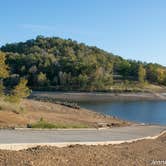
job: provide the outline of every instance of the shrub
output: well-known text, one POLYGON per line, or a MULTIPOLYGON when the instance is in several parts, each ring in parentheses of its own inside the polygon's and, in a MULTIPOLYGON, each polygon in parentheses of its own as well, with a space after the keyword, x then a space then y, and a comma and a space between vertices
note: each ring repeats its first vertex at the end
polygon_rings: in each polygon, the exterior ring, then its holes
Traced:
POLYGON ((56 125, 53 124, 43 120, 42 116, 39 121, 33 124, 27 124, 27 127, 30 128, 46 128, 51 129, 52 128, 56 128, 56 125))
POLYGON ((86 128, 89 126, 82 124, 69 124, 71 125, 65 124, 56 124, 48 122, 43 119, 43 117, 41 117, 39 121, 35 123, 31 124, 27 124, 27 127, 30 128, 38 128, 45 129, 43 128, 47 129, 60 128, 65 128, 63 129, 68 128, 86 128))
POLYGON ((4 90, 5 86, 4 88, 3 83, 4 82, 0 81, 0 97, 4 96, 4 90))
POLYGON ((21 99, 29 96, 31 91, 30 90, 27 86, 27 82, 29 81, 25 80, 27 79, 21 78, 19 84, 15 86, 14 90, 12 91, 12 95, 10 95, 11 103, 12 101, 15 102, 19 102, 21 99))

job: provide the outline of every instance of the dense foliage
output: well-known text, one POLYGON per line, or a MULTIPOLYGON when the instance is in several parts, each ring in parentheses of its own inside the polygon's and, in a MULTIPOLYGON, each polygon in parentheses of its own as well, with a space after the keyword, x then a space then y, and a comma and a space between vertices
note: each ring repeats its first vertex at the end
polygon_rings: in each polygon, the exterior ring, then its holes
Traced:
POLYGON ((26 77, 28 80, 28 85, 33 88, 42 87, 48 89, 48 87, 53 87, 56 89, 71 90, 75 89, 84 90, 93 90, 110 89, 112 85, 119 81, 125 81, 127 80, 135 82, 137 81, 144 82, 145 80, 151 83, 166 84, 166 68, 157 64, 148 64, 130 60, 126 60, 120 57, 104 51, 96 47, 91 47, 86 45, 82 43, 78 43, 70 39, 67 40, 56 37, 49 38, 49 37, 38 36, 35 40, 29 40, 25 42, 16 43, 12 44, 7 44, 1 47, 1 51, 6 52, 7 56, 7 62, 10 67, 12 74, 10 78, 6 80, 6 85, 11 85, 16 84, 19 77, 26 77))
POLYGON ((18 85, 17 85, 11 89, 6 88, 3 84, 5 78, 6 78, 10 77, 9 72, 9 68, 7 64, 6 63, 6 54, 1 52, 0 53, 0 101, 4 100, 7 101, 12 102, 19 103, 21 99, 26 97, 29 96, 30 92, 30 89, 26 86, 28 81, 24 78, 20 78, 19 83, 18 81, 18 85))

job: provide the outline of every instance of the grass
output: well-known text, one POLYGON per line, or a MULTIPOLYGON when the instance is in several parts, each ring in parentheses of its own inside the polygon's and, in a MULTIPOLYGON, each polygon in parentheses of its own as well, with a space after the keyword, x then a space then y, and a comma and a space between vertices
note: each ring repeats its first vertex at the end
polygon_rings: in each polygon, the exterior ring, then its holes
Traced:
POLYGON ((22 108, 20 104, 8 102, 9 101, 4 101, 4 100, 1 96, 0 99, 0 111, 11 111, 17 114, 19 114, 25 111, 25 110, 23 107, 22 108))
POLYGON ((27 128, 33 128, 48 129, 55 129, 60 128, 64 129, 71 128, 88 128, 88 126, 83 124, 61 124, 51 123, 44 120, 43 119, 42 117, 40 120, 35 123, 29 124, 27 124, 27 128))

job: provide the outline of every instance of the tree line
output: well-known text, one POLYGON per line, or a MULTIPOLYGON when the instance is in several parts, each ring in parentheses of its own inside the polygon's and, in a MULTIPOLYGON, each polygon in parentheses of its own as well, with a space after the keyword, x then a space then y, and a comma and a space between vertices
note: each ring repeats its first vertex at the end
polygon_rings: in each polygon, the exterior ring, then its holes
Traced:
POLYGON ((63 39, 56 37, 49 37, 37 36, 36 39, 29 40, 25 42, 14 43, 12 44, 7 44, 1 47, 1 51, 6 54, 6 62, 11 70, 10 77, 6 78, 4 82, 6 86, 11 87, 17 84, 21 76, 28 80, 28 85, 33 89, 39 88, 43 88, 48 89, 49 87, 53 87, 58 90, 99 90, 110 89, 113 84, 118 80, 122 82, 126 81, 135 82, 142 84, 146 81, 152 83, 162 85, 166 85, 166 68, 158 64, 147 63, 143 62, 130 60, 126 60, 119 56, 114 55, 96 47, 88 46, 83 43, 79 43, 70 39, 63 39))

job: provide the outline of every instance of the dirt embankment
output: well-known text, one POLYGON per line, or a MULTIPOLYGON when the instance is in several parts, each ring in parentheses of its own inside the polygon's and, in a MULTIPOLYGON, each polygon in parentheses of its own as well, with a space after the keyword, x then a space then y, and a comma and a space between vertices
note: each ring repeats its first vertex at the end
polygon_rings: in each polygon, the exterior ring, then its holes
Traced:
POLYGON ((17 127, 26 127, 28 123, 29 124, 37 122, 41 118, 45 119, 44 120, 52 123, 70 125, 68 126, 74 125, 92 127, 101 127, 103 124, 109 126, 107 127, 118 126, 125 126, 130 124, 131 123, 109 116, 107 116, 100 114, 84 109, 76 109, 63 106, 59 104, 55 104, 47 102, 42 102, 31 100, 23 100, 23 101, 20 106, 23 110, 22 112, 18 114, 14 111, 13 110, 15 106, 6 106, 3 110, 3 107, 1 108, 0 113, 0 128, 17 127))
POLYGON ((48 166, 97 166, 95 165, 108 166, 148 166, 152 165, 158 162, 164 163, 166 159, 166 133, 155 140, 144 140, 131 143, 126 143, 118 145, 94 146, 84 146, 76 145, 63 148, 51 147, 41 147, 31 148, 26 150, 16 151, 8 151, 0 150, 0 165, 11 166, 48 166))
POLYGON ((141 92, 137 93, 111 93, 93 92, 52 92, 38 91, 34 91, 31 95, 32 98, 48 98, 62 101, 81 102, 87 102, 92 101, 90 102, 107 101, 107 102, 114 101, 121 101, 119 100, 126 101, 135 101, 142 100, 147 101, 160 100, 166 100, 166 93, 161 93, 153 92, 145 93, 141 92))

